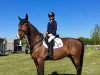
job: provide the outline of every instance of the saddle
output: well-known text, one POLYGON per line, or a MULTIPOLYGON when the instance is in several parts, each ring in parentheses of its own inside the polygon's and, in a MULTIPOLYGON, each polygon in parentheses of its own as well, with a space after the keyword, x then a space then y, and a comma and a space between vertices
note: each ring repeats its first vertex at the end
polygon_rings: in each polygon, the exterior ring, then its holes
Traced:
MULTIPOLYGON (((63 44, 62 40, 58 37, 57 37, 52 40, 54 40, 53 49, 62 47, 63 45, 63 44)), ((48 48, 48 38, 50 37, 46 36, 45 35, 43 42, 44 47, 48 48)))

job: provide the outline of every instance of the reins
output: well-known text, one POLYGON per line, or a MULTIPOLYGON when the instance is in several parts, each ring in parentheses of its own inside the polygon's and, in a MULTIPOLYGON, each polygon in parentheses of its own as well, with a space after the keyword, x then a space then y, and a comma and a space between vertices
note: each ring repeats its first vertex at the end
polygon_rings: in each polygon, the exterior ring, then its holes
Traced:
POLYGON ((34 49, 33 49, 36 45, 42 41, 43 41, 43 35, 41 33, 40 40, 39 41, 34 43, 30 48, 30 50, 34 50, 41 46, 42 44, 42 43, 37 47, 34 49))

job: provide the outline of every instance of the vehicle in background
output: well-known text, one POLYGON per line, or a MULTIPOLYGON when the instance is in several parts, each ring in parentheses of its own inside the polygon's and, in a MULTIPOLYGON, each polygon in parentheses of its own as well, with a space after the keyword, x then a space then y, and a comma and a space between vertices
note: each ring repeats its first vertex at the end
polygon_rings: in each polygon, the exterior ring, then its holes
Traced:
POLYGON ((6 44, 7 46, 6 42, 7 43, 6 39, 2 38, 0 38, 0 55, 5 55, 7 51, 7 47, 6 44))

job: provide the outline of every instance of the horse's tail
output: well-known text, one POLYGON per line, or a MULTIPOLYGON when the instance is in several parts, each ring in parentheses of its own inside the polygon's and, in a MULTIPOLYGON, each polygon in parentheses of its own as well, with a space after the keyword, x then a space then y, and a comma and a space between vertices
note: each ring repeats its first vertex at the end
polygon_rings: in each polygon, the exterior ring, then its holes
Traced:
POLYGON ((81 48, 80 61, 80 73, 82 70, 83 64, 84 52, 84 45, 83 41, 79 40, 81 43, 82 48, 81 48))

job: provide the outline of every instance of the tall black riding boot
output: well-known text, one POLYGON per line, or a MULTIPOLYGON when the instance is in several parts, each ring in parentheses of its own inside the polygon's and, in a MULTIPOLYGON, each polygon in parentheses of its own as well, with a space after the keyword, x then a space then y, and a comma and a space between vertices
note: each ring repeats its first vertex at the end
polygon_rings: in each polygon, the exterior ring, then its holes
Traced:
POLYGON ((49 43, 48 50, 48 56, 51 60, 53 57, 53 47, 54 41, 52 41, 49 43))

